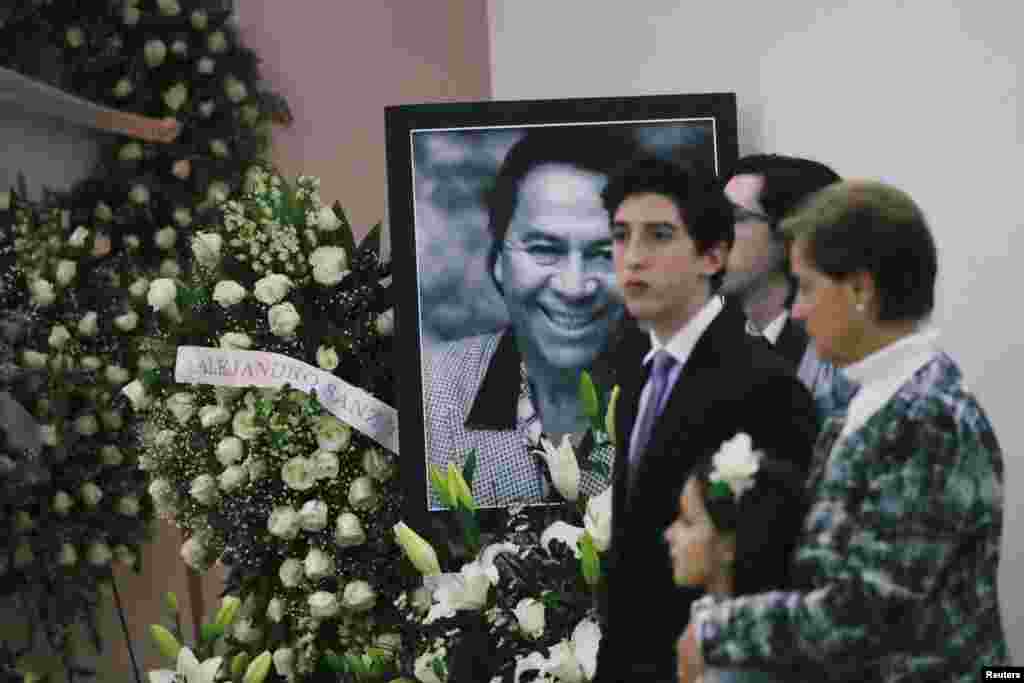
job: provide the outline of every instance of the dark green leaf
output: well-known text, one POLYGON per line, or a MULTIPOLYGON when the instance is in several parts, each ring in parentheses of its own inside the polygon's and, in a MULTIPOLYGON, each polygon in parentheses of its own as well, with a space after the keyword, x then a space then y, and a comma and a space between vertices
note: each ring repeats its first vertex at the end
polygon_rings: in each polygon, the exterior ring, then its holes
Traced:
POLYGON ((330 672, 339 673, 348 673, 347 663, 345 659, 332 651, 327 651, 320 660, 322 666, 327 668, 330 672))
POLYGON ((431 668, 439 680, 446 681, 447 679, 447 668, 443 659, 438 657, 431 661, 431 668))
POLYGON ((465 460, 462 470, 463 477, 471 491, 473 484, 473 479, 475 475, 477 461, 476 450, 474 447, 468 454, 465 460))
POLYGON ((160 374, 158 369, 150 369, 143 372, 141 376, 141 381, 148 390, 159 385, 160 381, 160 374))
POLYGON ((204 643, 209 643, 218 639, 224 634, 225 626, 215 623, 202 624, 200 632, 201 641, 204 643))
POLYGON ((463 530, 464 540, 467 546, 474 555, 480 547, 480 536, 481 534, 479 524, 475 514, 471 511, 459 506, 457 509, 457 514, 463 530))
POLYGON ((594 472, 606 479, 610 477, 610 469, 607 463, 601 460, 594 454, 581 465, 581 470, 594 472))

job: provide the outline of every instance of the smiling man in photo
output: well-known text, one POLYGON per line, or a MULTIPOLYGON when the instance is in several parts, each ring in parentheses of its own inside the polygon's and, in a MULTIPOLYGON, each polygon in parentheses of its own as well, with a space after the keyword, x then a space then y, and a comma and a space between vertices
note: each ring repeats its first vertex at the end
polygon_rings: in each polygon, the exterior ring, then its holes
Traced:
MULTIPOLYGON (((472 487, 475 500, 482 506, 503 506, 515 503, 540 503, 552 497, 543 459, 534 454, 542 436, 557 444, 567 435, 578 446, 589 424, 578 398, 580 372, 591 369, 609 350, 625 311, 614 273, 608 215, 600 196, 613 170, 636 156, 637 149, 629 134, 616 134, 605 127, 575 126, 532 129, 509 151, 487 196, 489 227, 494 240, 489 260, 492 278, 507 307, 510 325, 497 333, 479 335, 444 344, 427 359, 424 378, 428 463, 443 467, 452 461, 461 467, 470 451, 476 451, 477 465, 472 487)), ((580 492, 593 495, 604 488, 606 478, 591 472, 581 474, 580 492)), ((612 447, 602 444, 592 453, 611 467, 612 447)), ((440 506, 432 492, 431 508, 440 506)))

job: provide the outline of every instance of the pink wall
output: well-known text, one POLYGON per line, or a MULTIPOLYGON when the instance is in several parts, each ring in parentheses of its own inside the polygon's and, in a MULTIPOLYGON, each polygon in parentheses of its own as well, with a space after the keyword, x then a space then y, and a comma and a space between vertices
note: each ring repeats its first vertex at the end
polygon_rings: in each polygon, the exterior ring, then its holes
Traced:
MULTIPOLYGON (((289 128, 276 127, 272 158, 289 177, 301 173, 321 177, 324 200, 342 202, 359 237, 384 216, 385 198, 384 107, 392 104, 490 99, 490 76, 486 0, 451 0, 445 3, 424 3, 403 1, 287 3, 280 0, 236 0, 243 38, 263 59, 262 71, 272 87, 288 99, 295 119, 289 128)), ((161 523, 156 540, 145 552, 142 576, 121 575, 119 585, 143 670, 165 665, 148 641, 148 625, 160 619, 161 597, 166 590, 176 590, 184 610, 188 609, 185 567, 177 556, 181 540, 178 530, 161 523)), ((116 617, 110 609, 102 627, 109 647, 98 662, 100 680, 131 680, 129 659, 116 617)), ((216 607, 221 586, 219 572, 213 572, 204 583, 204 599, 208 613, 216 607)))
POLYGON ((450 0, 446 2, 414 2, 391 0, 376 2, 319 2, 316 11, 298 11, 300 5, 272 0, 237 0, 243 39, 263 57, 263 73, 272 86, 289 100, 295 120, 289 128, 277 128, 272 158, 288 176, 300 173, 321 176, 323 199, 342 202, 359 237, 383 217, 385 204, 384 106, 400 104, 490 99, 488 31, 485 0, 450 0))

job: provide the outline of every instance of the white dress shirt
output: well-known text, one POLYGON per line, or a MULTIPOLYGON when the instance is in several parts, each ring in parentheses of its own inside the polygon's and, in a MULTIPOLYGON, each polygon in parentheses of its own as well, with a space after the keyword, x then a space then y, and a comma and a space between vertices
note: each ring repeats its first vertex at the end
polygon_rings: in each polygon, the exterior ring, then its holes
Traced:
POLYGON ((860 385, 860 389, 849 405, 846 421, 839 440, 858 429, 892 398, 901 386, 907 382, 919 369, 932 360, 939 351, 937 343, 939 335, 936 329, 920 331, 907 336, 873 353, 861 360, 843 369, 843 373, 852 381, 860 385))

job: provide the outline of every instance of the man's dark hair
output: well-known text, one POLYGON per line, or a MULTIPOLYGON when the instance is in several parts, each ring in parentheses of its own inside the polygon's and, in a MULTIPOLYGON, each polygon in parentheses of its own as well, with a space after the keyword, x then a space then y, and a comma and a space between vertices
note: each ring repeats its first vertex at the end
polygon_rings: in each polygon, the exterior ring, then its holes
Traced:
MULTIPOLYGON (((655 194, 671 200, 677 208, 690 237, 694 242, 699 253, 703 254, 719 243, 730 249, 734 240, 733 211, 714 175, 702 168, 684 166, 674 162, 646 156, 629 164, 612 177, 603 194, 604 205, 612 217, 623 202, 630 196, 642 194, 655 194)), ((717 289, 724 275, 724 268, 711 277, 712 290, 717 289)))

